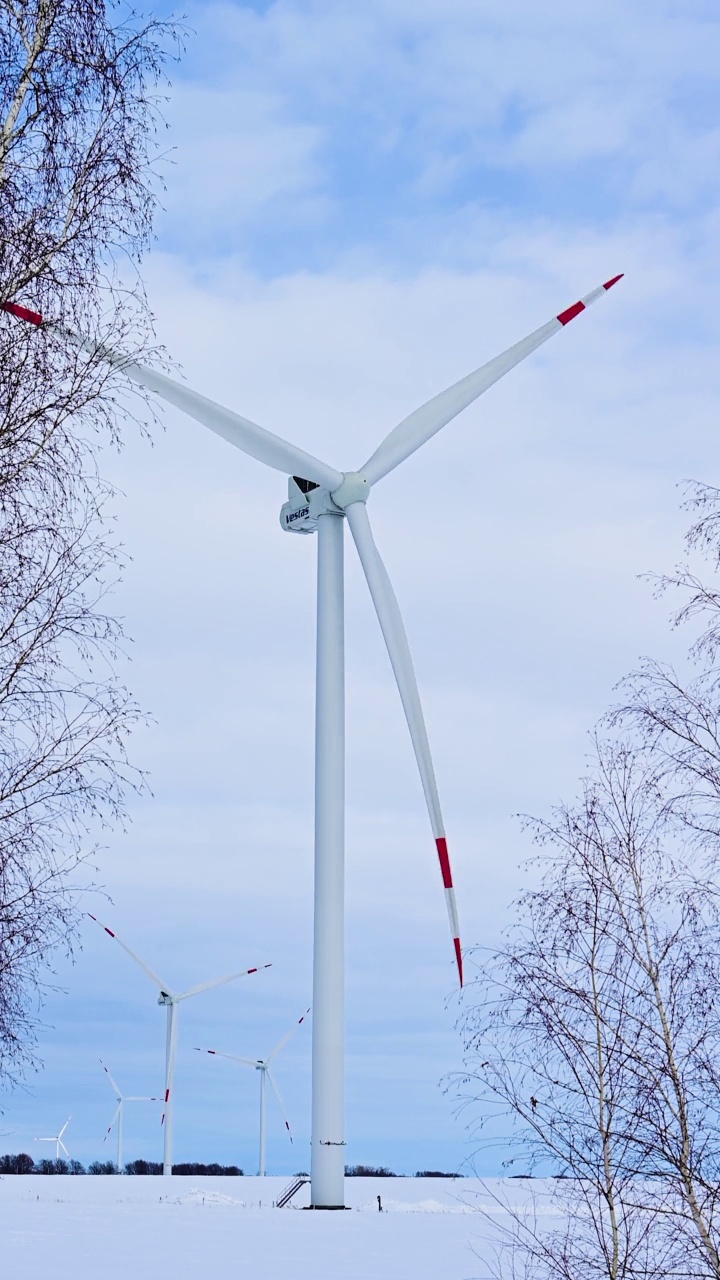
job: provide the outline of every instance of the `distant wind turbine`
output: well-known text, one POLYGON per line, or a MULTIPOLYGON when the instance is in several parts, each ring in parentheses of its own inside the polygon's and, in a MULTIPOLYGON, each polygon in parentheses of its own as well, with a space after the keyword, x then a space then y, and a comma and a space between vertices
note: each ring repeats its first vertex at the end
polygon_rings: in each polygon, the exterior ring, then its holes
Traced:
POLYGON ((142 969, 160 991, 157 1003, 166 1007, 167 1013, 165 1088, 164 1099, 165 1109, 162 1119, 164 1131, 163 1175, 172 1175, 172 1159, 174 1100, 173 1085, 177 1043, 177 1007, 180 1002, 229 982, 270 967, 270 963, 255 967, 197 985, 181 993, 173 992, 171 988, 149 968, 141 958, 107 926, 98 921, 96 917, 87 913, 142 969))
POLYGON ((118 1105, 102 1142, 106 1142, 112 1131, 113 1127, 117 1121, 117 1156, 116 1161, 118 1175, 123 1173, 122 1151, 123 1145, 123 1132, 124 1110, 125 1104, 129 1102, 159 1102, 161 1098, 146 1096, 127 1096, 123 1095, 108 1068, 100 1059, 101 1065, 115 1094, 116 1100, 118 1105))
POLYGON ((56 1145, 56 1161, 60 1161, 60 1151, 62 1150, 67 1158, 70 1158, 69 1153, 62 1139, 71 1119, 70 1115, 67 1120, 60 1130, 58 1135, 50 1137, 40 1137, 35 1139, 35 1141, 44 1142, 54 1142, 56 1145))
POLYGON ((309 1008, 274 1048, 266 1058, 253 1060, 213 1049, 195 1049, 199 1052, 221 1057, 237 1062, 256 1070, 260 1073, 260 1108, 258 1176, 265 1176, 266 1093, 266 1080, 270 1084, 279 1106, 290 1141, 293 1142, 292 1133, 283 1102, 277 1085, 270 1070, 270 1064, 284 1048, 303 1022, 309 1013, 309 1008))
POLYGON ((92 340, 73 334, 39 313, 13 302, 0 302, 0 309, 72 342, 213 431, 258 462, 288 475, 288 502, 281 508, 280 523, 285 532, 318 533, 316 699, 315 738, 315 854, 311 1199, 313 1208, 344 1208, 344 826, 345 812, 344 518, 348 524, 365 575, 396 680, 420 774, 442 878, 460 984, 463 980, 461 943, 451 867, 435 775, 411 655, 399 606, 389 576, 375 544, 366 508, 371 489, 507 373, 601 297, 623 277, 616 275, 498 356, 426 402, 393 428, 359 470, 342 472, 282 438, 170 378, 92 340))

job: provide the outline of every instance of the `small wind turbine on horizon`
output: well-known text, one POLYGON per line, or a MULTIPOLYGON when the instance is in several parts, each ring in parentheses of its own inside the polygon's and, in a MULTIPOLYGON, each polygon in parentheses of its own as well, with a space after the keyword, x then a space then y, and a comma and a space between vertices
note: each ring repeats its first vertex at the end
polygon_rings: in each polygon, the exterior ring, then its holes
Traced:
POLYGON ((56 1145, 56 1161, 60 1161, 60 1151, 62 1150, 67 1158, 70 1159, 70 1155, 62 1139, 63 1135, 67 1129, 71 1119, 70 1115, 60 1130, 58 1135, 50 1137, 38 1137, 33 1140, 40 1142, 54 1142, 56 1145))
POLYGON ((124 1105, 129 1102, 157 1102, 162 1100, 158 1097, 123 1095, 106 1065, 99 1059, 101 1065, 115 1094, 116 1100, 118 1105, 102 1142, 107 1141, 117 1120, 117 1157, 116 1162, 118 1175, 123 1173, 122 1155, 123 1137, 124 1105))
POLYGON ((213 1049, 204 1050, 196 1047, 196 1051, 234 1061, 256 1070, 260 1073, 260 1110, 258 1176, 265 1176, 266 1093, 266 1079, 273 1090, 281 1112, 290 1142, 293 1143, 292 1133, 283 1102, 276 1082, 270 1070, 270 1064, 278 1055, 294 1035, 310 1012, 309 1008, 277 1044, 266 1058, 253 1060, 213 1049))
POLYGON ((174 1104, 174 1074, 177 1045, 177 1007, 180 1002, 247 975, 256 973, 272 966, 267 964, 238 972, 194 986, 181 993, 174 992, 117 934, 93 915, 87 913, 139 966, 160 991, 157 1003, 167 1008, 165 1089, 164 1096, 164 1110, 161 1122, 164 1132, 163 1175, 172 1175, 172 1159, 174 1104))
POLYGON ((75 345, 118 370, 132 382, 157 395, 259 462, 288 476, 288 502, 281 508, 280 523, 284 531, 318 535, 315 749, 315 884, 314 909, 311 1200, 313 1208, 344 1208, 344 868, 345 770, 344 552, 344 524, 347 520, 370 592, 395 677, 421 779, 442 878, 460 984, 463 980, 461 941, 448 848, 431 754, 412 660, 400 609, 388 574, 374 540, 366 508, 371 489, 507 373, 599 299, 623 277, 617 274, 505 351, 417 408, 387 434, 359 471, 342 472, 282 438, 161 373, 99 343, 70 332, 39 313, 12 302, 0 302, 0 308, 75 345))

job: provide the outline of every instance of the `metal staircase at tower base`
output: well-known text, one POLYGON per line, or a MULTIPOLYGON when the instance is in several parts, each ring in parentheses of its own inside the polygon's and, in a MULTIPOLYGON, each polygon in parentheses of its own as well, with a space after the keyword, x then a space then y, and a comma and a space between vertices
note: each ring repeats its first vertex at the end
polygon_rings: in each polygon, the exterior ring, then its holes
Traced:
POLYGON ((306 1176, 299 1176, 292 1181, 283 1191, 276 1201, 276 1207, 281 1208, 287 1205, 301 1187, 308 1183, 311 1180, 306 1176))

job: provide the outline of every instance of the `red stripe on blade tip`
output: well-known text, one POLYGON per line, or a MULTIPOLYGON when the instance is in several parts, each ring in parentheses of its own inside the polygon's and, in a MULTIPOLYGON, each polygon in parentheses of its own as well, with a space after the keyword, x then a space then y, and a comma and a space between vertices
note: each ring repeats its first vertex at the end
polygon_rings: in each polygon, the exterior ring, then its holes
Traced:
POLYGON ((106 933, 114 939, 115 935, 112 930, 105 926, 103 926, 105 930, 106 933))
POLYGON ((165 1100, 166 1104, 169 1099, 170 1094, 170 1090, 166 1088, 165 1095, 165 1100))
POLYGON ((459 975, 460 986, 463 987, 463 964, 460 940, 459 938, 454 938, 454 944, 455 952, 459 975))
POLYGON ((1 302, 0 309, 18 318, 28 322, 36 326, 40 326, 43 322, 43 318, 41 314, 17 304, 10 302, 1 302))
POLYGON ((436 844, 440 865, 444 888, 449 889, 453 888, 452 876, 451 871, 447 847, 447 842, 445 837, 440 837, 436 839, 436 844))
POLYGON ((603 289, 608 290, 616 284, 620 280, 624 277, 624 273, 620 273, 603 284, 603 289))
POLYGON ((579 301, 556 316, 557 320, 564 326, 586 309, 585 304, 579 301))

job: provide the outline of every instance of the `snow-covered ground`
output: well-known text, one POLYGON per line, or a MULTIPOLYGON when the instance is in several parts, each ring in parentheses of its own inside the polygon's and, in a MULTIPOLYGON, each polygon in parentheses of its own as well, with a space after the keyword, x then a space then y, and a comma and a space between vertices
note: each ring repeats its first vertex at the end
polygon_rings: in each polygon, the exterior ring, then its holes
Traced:
MULTIPOLYGON (((490 1274, 482 1261, 488 1228, 479 1206, 492 1207, 492 1198, 475 1179, 347 1179, 347 1212, 302 1212, 309 1199, 305 1187, 292 1202, 295 1207, 273 1209, 273 1202, 287 1184, 287 1178, 238 1178, 59 1176, 32 1175, 0 1178, 4 1274, 29 1280, 97 1280, 200 1280, 205 1276, 218 1280, 483 1280, 490 1274), (376 1195, 382 1196, 384 1213, 378 1213, 376 1195)), ((527 1198, 528 1185, 508 1182, 517 1203, 527 1198)))

